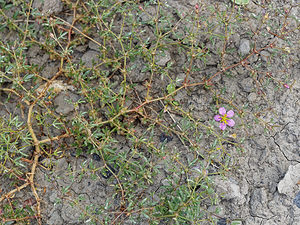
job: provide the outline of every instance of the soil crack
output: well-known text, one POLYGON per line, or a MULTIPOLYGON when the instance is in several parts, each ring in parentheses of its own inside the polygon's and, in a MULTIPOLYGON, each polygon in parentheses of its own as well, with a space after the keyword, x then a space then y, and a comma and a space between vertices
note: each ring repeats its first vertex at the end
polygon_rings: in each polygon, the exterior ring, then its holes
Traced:
POLYGON ((292 122, 288 122, 288 123, 284 125, 282 129, 278 132, 277 132, 272 136, 270 137, 272 137, 275 144, 278 148, 282 154, 286 159, 287 161, 291 162, 295 162, 300 163, 300 161, 296 160, 290 159, 288 157, 285 153, 281 148, 281 146, 277 143, 276 138, 275 138, 277 134, 281 133, 286 127, 287 125, 291 123, 292 122))

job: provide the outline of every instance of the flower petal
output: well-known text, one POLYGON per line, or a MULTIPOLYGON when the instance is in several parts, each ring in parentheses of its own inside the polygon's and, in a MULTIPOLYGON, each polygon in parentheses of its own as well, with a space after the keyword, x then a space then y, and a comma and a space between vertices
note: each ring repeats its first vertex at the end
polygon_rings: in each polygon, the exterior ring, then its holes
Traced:
POLYGON ((226 113, 226 109, 224 107, 220 107, 222 108, 219 108, 219 112, 221 115, 225 115, 226 113))
POLYGON ((229 118, 234 116, 234 112, 235 111, 231 110, 227 112, 227 117, 229 117, 229 118))
POLYGON ((235 125, 235 121, 232 119, 231 119, 227 120, 227 122, 228 126, 233 127, 235 125))
POLYGON ((218 122, 222 120, 220 119, 222 119, 220 115, 215 115, 214 117, 215 121, 219 121, 218 122))
POLYGON ((223 121, 222 124, 221 122, 219 126, 221 130, 225 130, 226 126, 226 125, 223 121))

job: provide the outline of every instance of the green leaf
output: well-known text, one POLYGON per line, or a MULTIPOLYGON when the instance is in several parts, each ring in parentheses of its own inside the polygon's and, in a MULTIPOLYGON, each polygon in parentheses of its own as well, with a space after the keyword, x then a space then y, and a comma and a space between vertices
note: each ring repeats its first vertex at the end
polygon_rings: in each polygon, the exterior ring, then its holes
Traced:
POLYGON ((34 74, 26 74, 23 78, 24 83, 25 82, 28 82, 31 78, 35 76, 34 74))
POLYGON ((231 225, 242 225, 242 221, 240 220, 235 220, 231 222, 231 225))
POLYGON ((167 87, 168 94, 169 94, 175 91, 175 84, 174 83, 170 83, 167 87))
POLYGON ((179 106, 179 103, 178 102, 174 100, 172 103, 176 106, 179 106))
POLYGON ((249 0, 230 0, 233 2, 238 5, 245 5, 249 3, 249 0))

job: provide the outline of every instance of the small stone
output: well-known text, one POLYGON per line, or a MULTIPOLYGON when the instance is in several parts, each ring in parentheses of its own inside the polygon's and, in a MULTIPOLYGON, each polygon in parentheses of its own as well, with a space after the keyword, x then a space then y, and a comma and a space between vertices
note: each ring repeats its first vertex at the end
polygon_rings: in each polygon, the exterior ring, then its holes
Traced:
POLYGON ((85 52, 87 48, 87 46, 85 45, 80 45, 75 48, 75 50, 79 52, 85 52))
POLYGON ((260 55, 263 61, 267 62, 271 54, 267 51, 262 51, 261 50, 260 55))
POLYGON ((228 200, 234 200, 239 204, 243 204, 246 200, 244 196, 241 192, 240 186, 234 182, 230 180, 224 180, 224 179, 220 177, 216 177, 214 180, 214 183, 216 187, 217 193, 222 196, 223 199, 228 200))
POLYGON ((279 193, 289 195, 287 196, 292 196, 294 192, 294 188, 297 188, 297 183, 300 179, 300 164, 295 164, 297 165, 290 165, 287 172, 284 177, 279 183, 277 187, 279 193))
POLYGON ((34 45, 30 47, 28 51, 28 56, 32 58, 35 58, 38 54, 40 50, 41 50, 39 46, 34 45))
POLYGON ((242 39, 240 42, 239 51, 242 56, 247 55, 250 51, 250 41, 246 39, 242 39))
POLYGON ((48 79, 54 76, 58 71, 59 67, 53 63, 48 63, 50 64, 47 64, 41 73, 43 77, 47 78, 48 79))
POLYGON ((30 64, 39 65, 37 66, 42 66, 48 61, 49 57, 49 55, 47 54, 42 55, 44 56, 40 56, 38 55, 34 57, 29 59, 30 64))
POLYGON ((253 87, 253 80, 250 76, 249 78, 244 79, 240 82, 239 83, 239 84, 243 91, 250 93, 252 91, 253 87))
MULTIPOLYGON (((129 64, 128 67, 130 68, 130 72, 128 74, 131 80, 135 83, 142 82, 148 78, 150 77, 150 73, 146 71, 145 62, 142 60, 137 60, 129 64)), ((137 86, 136 88, 138 88, 137 86)))
POLYGON ((167 63, 168 62, 171 60, 171 57, 169 52, 165 51, 166 52, 161 52, 157 54, 156 59, 157 59, 156 64, 160 66, 165 66, 167 63))
POLYGON ((248 96, 248 101, 250 102, 254 102, 255 101, 257 96, 256 97, 256 93, 250 93, 248 96))
POLYGON ((48 15, 57 14, 61 12, 63 8, 63 6, 61 0, 45 0, 43 5, 43 9, 42 12, 44 15, 48 15))
POLYGON ((97 51, 89 50, 91 51, 88 51, 83 55, 81 61, 82 59, 82 61, 85 65, 86 67, 90 68, 95 64, 99 63, 100 61, 98 55, 99 57, 99 53, 95 52, 97 51))
POLYGON ((66 172, 67 168, 68 168, 68 164, 66 160, 66 158, 60 158, 62 159, 58 159, 55 163, 54 169, 53 171, 57 174, 64 174, 62 173, 66 172))
POLYGON ((300 193, 299 191, 294 199, 293 203, 299 208, 300 208, 300 193))
POLYGON ((79 96, 72 93, 68 93, 62 92, 55 98, 54 103, 54 104, 58 106, 56 109, 57 114, 58 113, 67 114, 74 110, 75 108, 73 103, 74 103, 79 100, 79 96))
MULTIPOLYGON (((93 41, 89 41, 88 45, 90 49, 94 50, 95 51, 99 51, 100 48, 101 50, 101 46, 96 43, 93 41)), ((96 37, 93 39, 99 43, 101 43, 101 39, 97 37, 96 37)))

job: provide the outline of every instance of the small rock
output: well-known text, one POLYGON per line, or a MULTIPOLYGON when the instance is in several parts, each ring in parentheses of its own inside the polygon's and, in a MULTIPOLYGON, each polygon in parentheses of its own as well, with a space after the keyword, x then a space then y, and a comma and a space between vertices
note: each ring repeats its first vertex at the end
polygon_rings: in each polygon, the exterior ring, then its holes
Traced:
POLYGON ((130 68, 129 76, 132 81, 133 82, 135 83, 142 82, 147 79, 150 75, 149 72, 145 71, 145 63, 141 60, 136 60, 136 61, 129 63, 128 67, 130 68))
POLYGON ((48 63, 50 64, 47 64, 41 73, 42 76, 48 79, 52 77, 58 72, 59 66, 57 66, 57 65, 53 63, 48 63))
POLYGON ((61 92, 55 99, 54 102, 54 104, 58 106, 56 109, 57 114, 58 113, 67 114, 75 109, 74 104, 71 103, 75 103, 78 99, 79 101, 79 96, 72 93, 61 92))
POLYGON ((66 158, 60 158, 62 159, 58 159, 55 163, 54 169, 53 171, 57 174, 63 174, 65 171, 66 173, 66 171, 68 167, 68 161, 67 163, 66 158))
POLYGON ((95 51, 91 50, 89 51, 88 51, 83 55, 81 60, 82 60, 83 64, 84 62, 86 67, 90 68, 95 64, 99 63, 100 61, 98 55, 100 54, 95 51))
POLYGON ((239 84, 243 91, 250 93, 252 91, 253 87, 253 80, 250 76, 249 78, 244 79, 240 82, 239 83, 239 84))
POLYGON ((294 188, 298 188, 296 186, 298 181, 300 180, 300 164, 295 164, 297 165, 290 165, 287 172, 284 177, 279 183, 277 187, 279 193, 288 195, 289 196, 293 196, 294 190, 294 188))
POLYGON ((87 45, 80 45, 76 47, 75 50, 79 52, 85 52, 87 48, 87 45))
POLYGON ((217 192, 221 195, 222 195, 222 198, 226 200, 234 200, 239 204, 243 204, 246 200, 243 194, 241 194, 241 191, 239 185, 238 185, 232 181, 228 180, 224 180, 224 179, 220 177, 216 177, 214 180, 214 183, 216 187, 217 192))
POLYGON ((299 191, 294 199, 293 203, 299 208, 300 208, 300 193, 299 191))
POLYGON ((250 51, 250 41, 246 39, 243 39, 240 41, 239 52, 243 57, 243 55, 247 55, 250 51))
MULTIPOLYGON (((100 51, 98 50, 102 47, 100 46, 96 43, 93 41, 89 41, 88 45, 90 49, 97 51, 100 51)), ((95 36, 94 40, 100 43, 102 42, 100 38, 96 37, 95 36)))
POLYGON ((254 102, 255 101, 257 96, 256 97, 256 93, 250 93, 247 98, 248 98, 249 103, 250 102, 254 102))
POLYGON ((41 10, 44 15, 58 14, 59 13, 63 10, 63 5, 61 0, 45 0, 43 1, 39 0, 35 0, 33 4, 33 8, 37 8, 41 10))
POLYGON ((159 52, 156 57, 156 64, 160 66, 165 66, 167 63, 168 62, 171 60, 171 57, 169 52, 165 51, 166 52, 159 52))
POLYGON ((230 36, 230 42, 233 42, 236 47, 238 47, 240 42, 240 35, 237 33, 236 33, 230 36))
POLYGON ((30 64, 39 65, 37 66, 42 66, 48 61, 49 57, 49 55, 48 54, 44 54, 43 56, 38 55, 34 57, 29 59, 30 64))
POLYGON ((267 51, 262 51, 261 50, 260 55, 263 61, 267 62, 271 54, 267 51))
POLYGON ((28 56, 31 58, 35 58, 38 54, 40 50, 41 50, 39 46, 34 45, 30 47, 28 51, 28 56))

